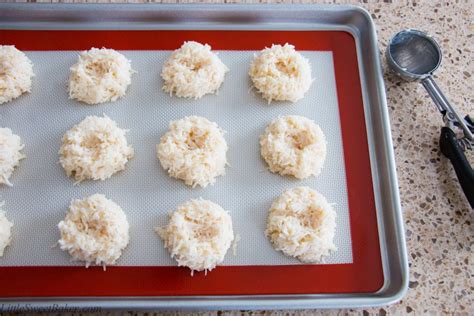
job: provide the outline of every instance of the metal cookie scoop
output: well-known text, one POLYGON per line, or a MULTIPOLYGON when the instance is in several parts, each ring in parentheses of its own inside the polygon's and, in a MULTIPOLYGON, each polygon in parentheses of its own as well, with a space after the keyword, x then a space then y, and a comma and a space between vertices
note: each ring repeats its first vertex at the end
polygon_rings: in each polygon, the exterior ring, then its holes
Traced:
POLYGON ((432 76, 441 63, 442 55, 440 48, 436 41, 425 33, 417 30, 408 29, 395 34, 390 41, 386 52, 386 56, 389 67, 400 77, 409 81, 420 80, 442 115, 446 125, 441 129, 440 146, 442 152, 451 161, 464 192, 472 208, 474 208, 474 172, 464 154, 464 150, 471 150, 474 143, 474 125, 473 120, 469 117, 462 119, 456 112, 435 82, 432 76), (456 130, 461 130, 464 135, 460 138, 456 138, 456 130))

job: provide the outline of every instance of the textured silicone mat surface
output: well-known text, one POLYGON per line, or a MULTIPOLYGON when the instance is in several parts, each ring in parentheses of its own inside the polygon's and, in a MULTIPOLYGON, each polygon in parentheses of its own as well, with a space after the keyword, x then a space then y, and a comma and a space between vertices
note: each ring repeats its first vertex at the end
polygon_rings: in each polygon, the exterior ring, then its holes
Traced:
POLYGON ((34 64, 35 77, 32 92, 0 107, 0 126, 10 128, 23 139, 26 156, 11 178, 14 187, 0 187, 0 201, 4 199, 7 216, 14 223, 12 243, 0 260, 0 265, 6 266, 21 265, 81 265, 69 262, 69 255, 54 246, 59 237, 57 224, 64 216, 71 199, 80 198, 96 193, 102 193, 120 205, 126 213, 130 224, 130 243, 116 265, 176 265, 154 233, 154 227, 167 223, 167 214, 180 203, 192 198, 210 199, 231 212, 235 232, 242 238, 237 246, 237 255, 227 254, 224 265, 272 265, 299 264, 296 259, 288 258, 273 249, 263 233, 268 209, 274 199, 286 189, 301 185, 307 185, 321 192, 334 206, 338 216, 335 243, 339 250, 327 259, 326 263, 351 263, 352 257, 349 218, 343 151, 332 56, 330 52, 301 52, 310 60, 315 81, 304 99, 295 104, 283 102, 269 104, 253 91, 247 73, 254 52, 248 51, 233 52, 221 51, 218 55, 230 69, 218 96, 210 95, 196 101, 171 97, 161 91, 162 82, 159 74, 163 63, 170 54, 165 51, 123 51, 136 71, 126 97, 116 102, 95 106, 87 105, 68 99, 66 88, 69 67, 76 62, 78 52, 26 52, 34 64), (215 122, 227 132, 225 136, 229 147, 226 175, 218 178, 215 185, 204 188, 190 188, 181 181, 169 178, 157 160, 155 147, 161 135, 167 131, 169 121, 181 118, 188 115, 201 115, 215 122), (135 150, 135 156, 128 164, 126 170, 103 182, 86 181, 74 187, 72 179, 68 179, 58 162, 58 153, 63 133, 88 115, 102 115, 103 112, 129 131, 127 138, 135 150), (270 173, 260 155, 258 138, 272 118, 289 114, 303 115, 316 121, 324 131, 328 144, 328 156, 321 175, 302 181, 270 173))

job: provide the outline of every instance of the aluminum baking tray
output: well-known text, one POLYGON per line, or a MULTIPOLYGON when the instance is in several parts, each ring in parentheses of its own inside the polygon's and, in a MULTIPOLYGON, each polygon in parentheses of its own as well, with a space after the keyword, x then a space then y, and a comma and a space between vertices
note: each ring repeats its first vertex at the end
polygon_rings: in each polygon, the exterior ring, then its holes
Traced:
MULTIPOLYGON (((62 308, 151 309, 238 309, 363 307, 390 304, 400 299, 407 289, 408 273, 404 235, 387 110, 374 26, 369 14, 361 8, 352 6, 252 5, 65 5, 0 4, 0 44, 16 44, 21 49, 31 51, 31 56, 41 59, 46 50, 58 64, 68 64, 68 52, 101 45, 124 51, 142 62, 137 65, 147 71, 145 60, 160 61, 168 53, 160 51, 175 49, 184 40, 193 39, 210 43, 233 68, 243 68, 239 60, 269 44, 283 41, 294 43, 310 59, 317 70, 325 71, 325 81, 335 80, 336 110, 338 126, 333 133, 342 134, 343 147, 337 158, 342 159, 345 191, 338 207, 349 212, 351 253, 332 259, 325 265, 305 265, 290 263, 287 258, 267 258, 265 252, 244 252, 243 259, 231 259, 207 276, 190 276, 188 272, 160 261, 155 267, 145 260, 134 261, 131 255, 123 259, 126 264, 108 268, 106 273, 99 268, 85 269, 76 265, 36 265, 35 261, 47 262, 49 255, 27 257, 20 262, 0 260, 0 284, 10 284, 0 290, 2 309, 62 308), (328 62, 335 72, 327 71, 328 62)), ((0 125, 22 125, 8 120, 15 116, 0 108, 0 125)), ((304 98, 311 103, 293 108, 296 112, 311 110, 312 94, 304 98)), ((118 115, 111 106, 91 109, 93 115, 101 111, 118 115)), ((63 112, 43 118, 60 124, 63 112)), ((42 206, 55 205, 46 192, 42 206)), ((282 108, 262 108, 262 112, 286 112, 282 108)), ((71 106, 67 115, 85 110, 71 106)), ((52 68, 49 72, 53 84, 57 75, 52 68)), ((226 123, 233 133, 232 118, 226 118, 226 123)), ((88 192, 87 185, 70 191, 88 192)), ((216 191, 216 195, 225 200, 225 191, 216 191)), ((216 120, 226 116, 215 109, 216 120)), ((133 202, 124 197, 124 203, 134 207, 133 202)), ((179 191, 168 190, 160 194, 174 194, 179 191)), ((235 74, 245 77, 245 68, 235 74)), ((44 98, 58 98, 53 92, 44 98)), ((188 190, 183 196, 196 197, 188 190)), ((51 252, 51 259, 56 260, 56 252, 51 252)), ((158 80, 152 76, 140 80, 158 80)), ((155 199, 167 199, 156 193, 155 199)), ((227 102, 237 102, 231 95, 227 102)), ((194 108, 190 106, 188 115, 193 114, 194 108)), ((115 185, 123 184, 118 176, 115 185)), ((30 178, 36 182, 39 173, 30 178)), ((232 170, 226 180, 233 179, 232 170)), ((141 190, 134 193, 141 199, 141 190)), ((326 99, 319 96, 318 103, 326 99)), ((106 191, 108 186, 98 186, 106 191)))

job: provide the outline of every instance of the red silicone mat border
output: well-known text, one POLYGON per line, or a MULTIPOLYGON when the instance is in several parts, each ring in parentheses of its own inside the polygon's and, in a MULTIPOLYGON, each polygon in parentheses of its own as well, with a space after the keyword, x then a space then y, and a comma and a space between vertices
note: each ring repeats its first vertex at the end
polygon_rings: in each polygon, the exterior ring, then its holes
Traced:
POLYGON ((343 140, 353 251, 353 264, 269 266, 226 266, 218 267, 206 276, 202 273, 196 273, 192 278, 188 269, 173 267, 110 267, 104 272, 101 267, 84 268, 80 267, 0 267, 0 297, 90 296, 169 296, 214 295, 303 294, 376 292, 383 286, 384 278, 381 257, 364 113, 355 41, 349 33, 340 31, 171 31, 158 30, 146 31, 52 30, 0 30, 0 44, 14 44, 19 50, 84 50, 93 47, 106 47, 121 50, 172 50, 180 46, 184 40, 192 40, 208 43, 216 50, 260 50, 266 46, 289 42, 301 50, 333 51, 334 64, 343 140))

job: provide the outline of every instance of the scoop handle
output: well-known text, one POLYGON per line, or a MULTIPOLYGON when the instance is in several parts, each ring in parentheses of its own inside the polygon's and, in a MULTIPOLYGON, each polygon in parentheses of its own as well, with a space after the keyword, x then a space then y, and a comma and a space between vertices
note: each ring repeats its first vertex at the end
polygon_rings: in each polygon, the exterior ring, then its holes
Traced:
POLYGON ((467 159, 462 149, 459 144, 455 134, 450 128, 446 127, 442 127, 441 132, 440 141, 440 145, 441 151, 451 162, 453 166, 458 179, 466 197, 468 200, 471 208, 474 208, 474 172, 467 159))
POLYGON ((458 114, 453 107, 449 102, 439 87, 436 83, 432 76, 430 76, 420 81, 425 88, 440 112, 444 115, 448 115, 448 118, 453 119, 457 122, 464 133, 465 137, 472 141, 474 140, 473 134, 467 126, 465 122, 458 114))

